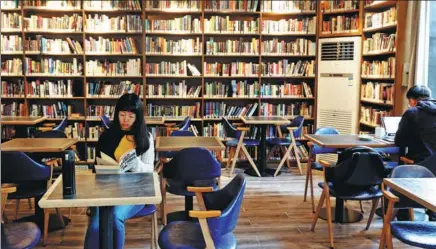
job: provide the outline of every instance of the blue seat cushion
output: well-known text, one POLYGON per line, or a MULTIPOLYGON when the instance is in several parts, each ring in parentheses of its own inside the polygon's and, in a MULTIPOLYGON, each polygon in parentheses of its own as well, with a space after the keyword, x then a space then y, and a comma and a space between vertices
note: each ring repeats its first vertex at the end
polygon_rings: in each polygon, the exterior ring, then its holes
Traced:
POLYGON ((392 221, 391 224, 391 229, 392 235, 404 243, 410 245, 421 248, 436 248, 436 222, 429 222, 407 221, 392 221))
POLYGON ((13 249, 34 248, 39 243, 41 235, 40 229, 38 227, 35 223, 27 222, 16 222, 18 223, 2 224, 1 227, 2 232, 1 237, 1 249, 13 249))
POLYGON ((8 194, 8 199, 24 199, 38 197, 44 195, 46 191, 46 187, 47 181, 35 181, 31 182, 19 183, 16 192, 8 194))
MULTIPOLYGON (((260 144, 261 143, 257 140, 249 139, 243 139, 243 142, 245 146, 259 146, 260 144)), ((228 147, 236 147, 239 141, 238 139, 232 139, 225 142, 228 147)))
POLYGON ((168 192, 175 195, 186 196, 195 196, 195 193, 187 191, 187 187, 189 186, 204 187, 213 187, 215 191, 218 187, 218 183, 216 179, 202 180, 197 180, 192 184, 187 185, 186 183, 176 180, 167 178, 166 180, 166 184, 167 188, 166 187, 167 192, 168 192))
MULTIPOLYGON (((164 227, 159 236, 158 242, 161 249, 202 249, 206 248, 206 246, 199 223, 192 222, 186 221, 177 221, 170 223, 164 227)), ((237 243, 233 233, 229 233, 213 241, 216 249, 236 249, 237 243)))
POLYGON ((398 167, 398 162, 394 161, 386 161, 384 162, 385 164, 385 169, 389 171, 392 171, 397 165, 398 167))
POLYGON ((321 171, 323 171, 323 166, 318 162, 312 162, 311 164, 311 168, 314 170, 321 171))
POLYGON ((136 215, 131 218, 138 218, 147 216, 154 213, 155 211, 156 213, 156 206, 154 205, 145 205, 136 215))
MULTIPOLYGON (((330 195, 344 200, 373 200, 371 199, 381 198, 383 195, 381 188, 379 186, 363 187, 357 187, 346 185, 348 186, 333 186, 333 184, 329 182, 330 195)), ((318 185, 319 187, 324 188, 325 183, 323 182, 319 182, 318 185)))

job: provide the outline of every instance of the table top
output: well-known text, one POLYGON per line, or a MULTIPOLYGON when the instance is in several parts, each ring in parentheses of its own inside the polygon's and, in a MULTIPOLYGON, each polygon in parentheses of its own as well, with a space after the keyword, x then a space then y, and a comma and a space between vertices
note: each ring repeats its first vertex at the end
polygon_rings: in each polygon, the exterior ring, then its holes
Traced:
POLYGON ((62 176, 58 177, 39 202, 40 207, 45 208, 80 207, 89 207, 127 205, 154 204, 159 204, 162 199, 160 190, 158 177, 156 173, 124 173, 120 174, 106 174, 76 175, 76 194, 64 197, 62 193, 62 176))
POLYGON ((145 117, 145 120, 146 124, 151 125, 155 125, 164 124, 165 122, 165 118, 163 117, 145 117))
POLYGON ((2 116, 1 119, 1 125, 34 125, 46 120, 46 117, 44 115, 43 117, 37 116, 38 117, 30 116, 2 116))
POLYGON ((347 148, 357 146, 364 146, 376 148, 384 147, 388 147, 395 146, 394 143, 390 142, 380 139, 375 138, 369 141, 365 141, 358 139, 359 135, 321 135, 305 134, 304 136, 311 141, 317 145, 321 147, 328 148, 347 148))
POLYGON ((277 116, 257 116, 247 117, 243 116, 245 117, 241 117, 242 121, 246 124, 251 124, 256 125, 254 124, 271 125, 281 125, 288 124, 291 122, 290 121, 283 117, 277 116))
POLYGON ((385 178, 383 181, 385 185, 389 186, 394 190, 415 201, 423 206, 436 212, 436 195, 434 194, 436 191, 436 178, 385 178))
POLYGON ((224 150, 225 148, 224 144, 220 140, 218 137, 181 137, 171 136, 163 137, 161 136, 156 138, 156 144, 155 151, 179 151, 186 148, 200 147, 211 150, 224 150))
POLYGON ((72 146, 78 142, 78 139, 68 138, 16 138, 1 144, 0 147, 1 151, 5 151, 26 152, 60 152, 64 151, 72 146))

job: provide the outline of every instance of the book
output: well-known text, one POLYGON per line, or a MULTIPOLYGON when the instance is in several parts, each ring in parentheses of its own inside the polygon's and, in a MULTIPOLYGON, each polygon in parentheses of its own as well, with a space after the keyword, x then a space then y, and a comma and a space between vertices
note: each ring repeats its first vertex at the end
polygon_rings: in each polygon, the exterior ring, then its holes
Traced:
POLYGON ((136 150, 132 149, 121 156, 119 162, 118 162, 111 157, 106 154, 102 152, 100 152, 101 156, 96 158, 98 166, 99 165, 107 165, 112 166, 119 165, 120 167, 120 171, 123 172, 127 172, 137 167, 137 161, 136 150))

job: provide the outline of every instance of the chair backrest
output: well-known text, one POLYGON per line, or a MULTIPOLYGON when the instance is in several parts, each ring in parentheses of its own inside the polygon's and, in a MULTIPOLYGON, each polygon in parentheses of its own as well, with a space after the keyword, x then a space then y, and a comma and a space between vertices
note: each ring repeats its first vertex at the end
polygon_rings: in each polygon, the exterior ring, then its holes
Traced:
POLYGON ((300 115, 299 115, 295 117, 289 125, 284 125, 280 126, 282 133, 288 133, 287 127, 298 127, 298 129, 295 129, 293 132, 294 138, 298 138, 301 137, 303 124, 304 122, 304 117, 300 115))
POLYGON ((385 175, 385 171, 382 157, 376 151, 371 148, 363 146, 358 146, 346 150, 339 155, 338 162, 335 167, 329 168, 326 171, 326 180, 333 183, 333 184, 354 187, 369 187, 381 184, 385 175))
POLYGON ((436 153, 434 153, 423 161, 416 164, 426 167, 429 170, 435 175, 436 175, 436 153))
POLYGON ((188 115, 182 122, 177 125, 177 127, 178 127, 180 131, 188 131, 189 127, 190 127, 191 119, 188 115))
MULTIPOLYGON (((323 148, 315 144, 314 143, 312 150, 312 154, 322 154, 333 153, 337 153, 337 149, 335 148, 323 148)), ((338 135, 339 133, 335 128, 327 127, 323 127, 319 128, 315 131, 315 135, 338 135)))
POLYGON ((190 131, 186 130, 177 130, 173 131, 170 135, 171 136, 181 136, 179 137, 188 136, 195 136, 195 134, 190 131))
POLYGON ((68 117, 65 117, 58 126, 54 127, 53 130, 55 131, 59 131, 64 132, 66 127, 68 123, 68 117))
POLYGON ((101 117, 102 125, 107 131, 110 128, 111 124, 110 118, 106 115, 102 115, 101 117))
POLYGON ((24 153, 20 152, 1 152, 1 165, 2 163, 1 172, 1 178, 2 182, 7 183, 17 183, 31 181, 39 181, 48 180, 50 177, 50 167, 45 166, 36 162, 24 153))
POLYGON ((214 218, 209 218, 208 223, 212 238, 217 239, 222 236, 228 233, 233 231, 236 226, 238 219, 240 211, 244 193, 246 185, 246 181, 243 174, 238 174, 233 178, 231 182, 227 184, 224 188, 217 191, 206 193, 203 194, 205 205, 207 210, 221 210, 221 216, 214 218))
POLYGON ((163 173, 164 177, 182 182, 188 185, 192 184, 196 181, 215 179, 221 175, 221 165, 211 153, 209 150, 202 148, 188 148, 181 150, 175 154, 172 160, 163 167, 163 173))
POLYGON ((236 129, 228 120, 227 118, 223 117, 222 120, 223 129, 225 133, 226 137, 230 138, 234 138, 238 139, 240 138, 241 132, 236 129))
POLYGON ((424 166, 416 165, 401 165, 394 168, 390 177, 391 178, 434 178, 435 176, 432 172, 425 167, 424 166))
POLYGON ((54 130, 49 131, 41 132, 35 135, 36 138, 67 138, 67 135, 62 131, 54 130))

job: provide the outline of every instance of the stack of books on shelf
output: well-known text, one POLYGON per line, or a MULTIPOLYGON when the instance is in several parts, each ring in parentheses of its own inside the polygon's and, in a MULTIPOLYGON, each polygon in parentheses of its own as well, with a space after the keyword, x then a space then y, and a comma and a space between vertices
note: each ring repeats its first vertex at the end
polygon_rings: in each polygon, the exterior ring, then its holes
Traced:
POLYGON ((331 12, 347 10, 358 10, 359 6, 359 1, 357 0, 334 0, 332 1, 323 1, 321 5, 321 9, 325 12, 331 12))
POLYGON ((143 90, 141 83, 134 83, 130 81, 122 81, 118 84, 111 84, 111 82, 105 81, 98 81, 96 82, 87 82, 87 97, 118 97, 126 93, 134 93, 139 96, 142 96, 143 90))
POLYGON ((37 35, 35 41, 30 38, 29 38, 24 41, 24 47, 26 54, 42 53, 45 54, 72 54, 72 51, 76 52, 76 51, 75 47, 71 48, 69 43, 67 40, 57 39, 52 39, 37 35))
POLYGON ((396 7, 393 7, 383 12, 375 13, 371 12, 365 13, 364 25, 364 29, 367 30, 379 28, 388 26, 392 25, 396 25, 397 21, 397 12, 396 7))
POLYGON ((81 32, 82 28, 83 18, 77 14, 72 14, 71 16, 65 15, 58 17, 54 16, 49 18, 49 17, 38 16, 36 15, 32 15, 29 17, 24 17, 24 31, 43 32, 81 32))
POLYGON ((230 39, 223 41, 215 41, 213 37, 210 37, 208 41, 206 41, 206 55, 259 55, 259 39, 253 38, 249 41, 245 41, 242 37, 237 40, 230 40, 230 39))
MULTIPOLYGON (((22 23, 22 19, 20 14, 16 13, 7 13, 1 12, 0 15, 0 23, 2 31, 2 32, 15 31, 20 31, 21 33, 22 23)), ((0 2, 4 2, 2 1, 0 1, 0 2)))
POLYGON ((194 18, 190 15, 186 15, 182 17, 167 20, 157 19, 145 19, 145 28, 146 32, 173 32, 196 33, 201 33, 201 23, 200 18, 194 18))
POLYGON ((270 83, 266 84, 262 84, 260 91, 262 97, 272 98, 291 97, 299 98, 303 97, 312 98, 313 96, 310 86, 305 82, 301 82, 300 84, 296 84, 284 82, 281 84, 272 84, 270 83))
POLYGON ((225 84, 221 82, 217 81, 211 82, 205 82, 205 97, 210 98, 228 97, 239 98, 253 98, 258 97, 259 93, 258 91, 259 87, 258 81, 254 81, 253 83, 250 83, 246 80, 237 82, 236 80, 232 80, 229 84, 225 84))
POLYGON ((316 11, 316 7, 317 1, 308 1, 290 0, 286 1, 280 0, 263 0, 262 3, 262 11, 265 12, 279 13, 282 12, 289 13, 314 12, 316 11))
POLYGON ((34 81, 27 81, 27 97, 38 97, 42 98, 59 97, 73 97, 73 80, 60 80, 53 82, 46 80, 42 81, 38 79, 34 81))
POLYGON ((79 76, 83 74, 83 67, 82 63, 77 60, 77 58, 73 58, 72 62, 62 61, 58 59, 48 58, 42 58, 38 61, 31 58, 26 57, 24 65, 24 71, 26 75, 31 76, 79 76))
POLYGON ((393 100, 393 85, 391 84, 374 82, 376 83, 370 82, 365 83, 367 84, 362 84, 361 89, 361 96, 362 100, 363 100, 382 103, 392 104, 393 100))
POLYGON ((71 105, 66 105, 66 104, 62 102, 58 102, 55 104, 49 105, 45 105, 33 104, 29 106, 29 112, 30 116, 44 116, 50 118, 64 118, 70 116, 71 116, 72 110, 73 109, 71 105))
POLYGON ((1 106, 1 115, 4 116, 25 116, 25 110, 24 103, 19 103, 14 101, 13 103, 7 104, 2 103, 1 106))
POLYGON ((315 62, 314 60, 307 61, 303 61, 299 60, 296 62, 291 62, 287 59, 283 59, 276 62, 262 62, 261 73, 262 77, 273 76, 314 76, 315 62))
POLYGON ((92 126, 88 127, 87 134, 87 140, 94 141, 98 141, 99 137, 101 134, 103 130, 101 126, 95 125, 97 126, 92 126))
POLYGON ((359 26, 359 19, 357 13, 356 15, 348 16, 339 15, 337 16, 329 16, 327 20, 323 20, 322 33, 323 34, 330 34, 343 33, 358 32, 359 26))
MULTIPOLYGON (((125 0, 121 1, 107 0, 93 1, 95 0, 83 0, 83 5, 85 10, 99 10, 97 11, 106 10, 133 10, 140 11, 141 9, 141 1, 139 0, 125 0)), ((146 1, 149 2, 149 0, 146 1)))
POLYGON ((253 20, 231 20, 235 17, 225 16, 212 16, 204 19, 204 33, 231 34, 235 33, 248 34, 257 34, 259 31, 259 19, 253 20))
POLYGON ((40 9, 61 10, 80 10, 81 6, 81 1, 79 0, 66 0, 46 1, 45 1, 23 0, 25 9, 40 9))
POLYGON ((126 61, 116 61, 106 60, 102 61, 98 60, 90 60, 86 61, 86 75, 89 76, 141 76, 141 70, 142 66, 141 59, 137 58, 138 59, 129 59, 126 61))
POLYGON ((292 34, 315 34, 316 30, 316 16, 311 17, 290 19, 282 19, 277 21, 273 20, 262 20, 261 26, 262 28, 262 34, 292 34))
POLYGON ((222 123, 212 123, 214 124, 210 124, 204 125, 203 130, 203 136, 208 137, 217 137, 224 138, 224 134, 223 127, 222 123))
POLYGON ((99 36, 96 40, 92 37, 84 40, 84 45, 86 54, 89 55, 120 54, 137 54, 138 52, 136 45, 135 38, 129 37, 113 40, 115 39, 104 38, 99 36))
POLYGON ((102 33, 135 32, 142 32, 142 23, 141 16, 137 15, 129 15, 113 17, 110 17, 106 15, 94 14, 95 15, 88 14, 87 16, 85 30, 87 32, 98 33, 102 33))
POLYGON ((371 78, 371 77, 378 78, 395 78, 395 57, 389 57, 388 60, 384 61, 375 60, 373 61, 364 61, 362 65, 362 77, 366 77, 371 78))
POLYGON ((179 62, 172 62, 162 61, 158 63, 146 63, 145 70, 146 75, 151 76, 160 76, 158 75, 167 76, 188 76, 187 71, 188 68, 192 76, 200 76, 201 74, 195 66, 191 64, 186 62, 186 60, 179 62))
POLYGON ((65 127, 64 133, 66 134, 67 138, 75 138, 83 141, 84 139, 85 141, 85 130, 84 123, 80 122, 75 122, 72 124, 70 124, 65 127))
POLYGON ((256 110, 257 110, 258 104, 259 103, 252 103, 245 106, 240 106, 230 105, 224 102, 205 102, 205 118, 219 118, 223 117, 234 118, 238 118, 244 116, 245 116, 249 117, 254 115, 256 110))
POLYGON ((22 48, 22 40, 21 36, 15 35, 9 35, 11 36, 6 35, 2 35, 1 38, 1 52, 2 54, 15 53, 21 53, 23 52, 22 48))
POLYGON ((105 115, 113 119, 114 112, 115 110, 115 106, 113 105, 88 105, 87 112, 87 118, 94 119, 100 119, 101 116, 105 115))
POLYGON ((255 12, 257 9, 259 0, 237 0, 233 1, 223 0, 204 0, 204 7, 206 11, 236 11, 251 12, 255 12))
POLYGON ((364 40, 363 45, 363 54, 366 55, 371 54, 375 54, 375 55, 379 53, 395 51, 396 43, 396 34, 374 33, 371 38, 368 38, 364 40))
POLYGON ((153 85, 147 84, 146 89, 147 96, 148 98, 159 97, 178 97, 182 98, 191 97, 199 97, 201 90, 201 86, 188 86, 185 82, 184 80, 181 81, 177 83, 175 82, 167 82, 164 84, 153 85))
POLYGON ((261 103, 260 112, 260 116, 279 116, 294 117, 300 115, 305 117, 306 118, 312 118, 313 116, 313 105, 306 102, 300 102, 302 103, 282 104, 261 103))
POLYGON ((203 68, 205 72, 205 76, 242 76, 257 77, 259 70, 259 64, 251 62, 241 62, 237 62, 225 63, 217 63, 219 62, 212 63, 204 62, 203 68))
POLYGON ((20 3, 18 0, 3 0, 1 1, 0 2, 0 7, 2 10, 11 9, 15 9, 20 8, 19 2, 20 3))
POLYGON ((381 124, 381 119, 386 116, 392 116, 392 110, 385 110, 373 108, 371 107, 361 106, 361 122, 372 126, 380 126, 381 124))
POLYGON ((148 55, 162 54, 163 55, 201 55, 203 46, 201 41, 199 37, 192 39, 186 39, 174 40, 168 39, 164 37, 145 37, 145 53, 148 55))
POLYGON ((282 56, 291 55, 295 55, 314 56, 316 51, 316 42, 307 39, 297 38, 296 40, 292 41, 279 40, 278 38, 275 38, 271 40, 265 40, 261 43, 261 47, 262 55, 284 55, 282 56))
POLYGON ((145 0, 146 7, 145 5, 146 10, 162 10, 169 11, 173 10, 180 11, 188 10, 193 11, 197 10, 197 11, 201 10, 201 1, 197 0, 180 0, 176 1, 172 0, 147 0, 146 2, 145 0))
POLYGON ((199 118, 200 116, 200 102, 196 102, 195 105, 159 105, 151 103, 147 103, 146 108, 146 116, 163 117, 161 116, 172 117, 184 117, 189 116, 193 118, 199 118))
POLYGON ((23 74, 23 69, 22 60, 18 58, 15 58, 11 60, 2 60, 1 63, 1 75, 5 75, 20 76, 23 74))
POLYGON ((1 81, 1 97, 24 97, 24 84, 23 80, 18 80, 17 82, 13 82, 1 81))

